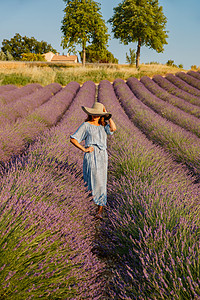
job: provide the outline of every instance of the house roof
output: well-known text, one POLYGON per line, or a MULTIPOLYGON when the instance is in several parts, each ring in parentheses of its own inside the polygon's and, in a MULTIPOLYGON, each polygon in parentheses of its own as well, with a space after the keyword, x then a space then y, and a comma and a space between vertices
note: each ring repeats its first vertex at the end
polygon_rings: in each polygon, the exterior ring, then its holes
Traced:
POLYGON ((65 56, 67 55, 54 55, 51 61, 74 61, 78 58, 77 57, 76 55, 65 56))

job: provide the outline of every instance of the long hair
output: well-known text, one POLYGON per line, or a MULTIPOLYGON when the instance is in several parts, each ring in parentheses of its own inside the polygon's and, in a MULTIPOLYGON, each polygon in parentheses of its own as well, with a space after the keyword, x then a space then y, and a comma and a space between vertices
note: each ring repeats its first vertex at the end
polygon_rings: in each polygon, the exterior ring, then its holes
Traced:
MULTIPOLYGON (((101 116, 98 122, 100 125, 105 126, 107 125, 107 121, 106 123, 104 116, 101 116)), ((92 121, 92 115, 88 115, 87 120, 86 118, 85 122, 90 121, 92 121)))

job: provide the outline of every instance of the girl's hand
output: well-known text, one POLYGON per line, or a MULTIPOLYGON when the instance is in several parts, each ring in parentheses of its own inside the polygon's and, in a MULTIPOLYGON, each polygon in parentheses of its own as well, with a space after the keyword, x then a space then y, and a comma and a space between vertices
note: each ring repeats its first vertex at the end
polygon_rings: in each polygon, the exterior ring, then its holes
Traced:
POLYGON ((90 147, 85 148, 85 152, 88 153, 90 153, 94 151, 94 149, 91 145, 90 147))
POLYGON ((105 106, 103 106, 103 112, 107 112, 105 108, 105 106))

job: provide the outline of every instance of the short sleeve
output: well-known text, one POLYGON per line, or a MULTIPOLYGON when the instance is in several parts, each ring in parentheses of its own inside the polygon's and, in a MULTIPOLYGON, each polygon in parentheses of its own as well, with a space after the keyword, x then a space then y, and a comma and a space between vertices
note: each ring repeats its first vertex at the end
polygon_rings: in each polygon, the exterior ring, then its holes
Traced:
POLYGON ((108 123, 105 127, 104 127, 107 134, 108 135, 112 135, 113 133, 112 131, 111 133, 110 126, 108 123))
POLYGON ((79 128, 78 128, 74 134, 70 135, 70 138, 72 138, 76 139, 79 143, 84 140, 85 140, 86 136, 86 127, 84 122, 83 124, 81 124, 79 128))

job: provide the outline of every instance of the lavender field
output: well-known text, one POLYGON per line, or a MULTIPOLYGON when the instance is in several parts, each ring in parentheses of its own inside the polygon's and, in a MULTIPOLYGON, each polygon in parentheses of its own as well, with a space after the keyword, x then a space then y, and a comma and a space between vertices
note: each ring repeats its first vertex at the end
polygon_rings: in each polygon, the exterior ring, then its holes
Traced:
POLYGON ((0 299, 148 299, 170 299, 181 300, 200 299, 200 166, 200 73, 189 70, 187 74, 180 72, 175 75, 168 74, 165 78, 156 74, 152 79, 146 76, 140 79, 130 78, 126 81, 117 78, 112 84, 106 80, 102 80, 97 86, 91 81, 87 81, 81 86, 76 82, 71 82, 64 87, 56 83, 45 86, 34 84, 23 87, 7 86, 0 87, 0 170, 1 174, 0 203, 0 299), (108 204, 104 213, 103 221, 95 219, 96 208, 91 196, 87 191, 82 178, 82 153, 70 144, 69 137, 86 118, 81 106, 91 106, 97 100, 104 104, 107 110, 112 112, 118 130, 108 140, 109 167, 108 182, 108 204))

